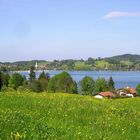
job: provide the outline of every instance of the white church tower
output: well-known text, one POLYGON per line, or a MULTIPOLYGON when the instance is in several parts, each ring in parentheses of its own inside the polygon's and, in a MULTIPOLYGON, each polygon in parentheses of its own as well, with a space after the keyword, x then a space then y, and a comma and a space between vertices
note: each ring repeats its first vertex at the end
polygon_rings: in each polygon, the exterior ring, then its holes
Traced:
POLYGON ((38 65, 36 61, 35 67, 36 71, 38 69, 38 65))

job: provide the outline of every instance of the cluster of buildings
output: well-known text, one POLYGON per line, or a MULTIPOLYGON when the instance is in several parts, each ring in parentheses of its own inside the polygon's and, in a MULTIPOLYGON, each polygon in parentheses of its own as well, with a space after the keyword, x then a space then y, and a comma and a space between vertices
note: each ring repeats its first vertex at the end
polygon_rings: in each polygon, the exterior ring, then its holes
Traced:
POLYGON ((134 98, 132 97, 136 96, 136 90, 134 88, 128 87, 124 87, 126 88, 123 88, 116 90, 115 94, 114 92, 102 92, 95 96, 95 98, 102 99, 108 97, 106 98, 110 98, 123 97, 121 98, 125 97, 129 97, 134 98))

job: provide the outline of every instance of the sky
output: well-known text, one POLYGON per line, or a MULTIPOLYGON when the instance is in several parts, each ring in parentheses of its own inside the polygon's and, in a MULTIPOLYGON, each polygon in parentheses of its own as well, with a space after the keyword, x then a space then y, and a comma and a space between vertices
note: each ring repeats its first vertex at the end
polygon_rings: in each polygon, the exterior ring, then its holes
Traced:
POLYGON ((97 58, 98 57, 106 57, 123 54, 140 54, 140 0, 0 0, 0 62, 10 62, 17 61, 39 59, 37 60, 72 59, 86 59, 89 57, 97 58))

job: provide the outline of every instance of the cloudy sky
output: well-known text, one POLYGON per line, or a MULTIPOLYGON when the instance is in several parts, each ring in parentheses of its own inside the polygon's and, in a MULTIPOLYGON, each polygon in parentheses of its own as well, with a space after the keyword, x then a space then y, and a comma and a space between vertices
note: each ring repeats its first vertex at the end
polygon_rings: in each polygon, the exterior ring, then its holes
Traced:
POLYGON ((92 57, 96 58, 128 53, 136 54, 140 54, 140 0, 0 0, 0 61, 16 61, 23 60, 42 59, 46 60, 63 59, 75 59, 92 57))

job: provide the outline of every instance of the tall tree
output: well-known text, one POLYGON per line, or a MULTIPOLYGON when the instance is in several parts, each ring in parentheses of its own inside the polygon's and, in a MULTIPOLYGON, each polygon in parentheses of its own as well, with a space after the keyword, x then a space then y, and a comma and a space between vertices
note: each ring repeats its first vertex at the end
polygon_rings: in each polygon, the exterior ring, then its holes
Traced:
POLYGON ((83 78, 80 82, 80 84, 81 94, 86 95, 90 95, 94 94, 95 83, 93 79, 91 77, 87 76, 83 78))
POLYGON ((29 78, 30 82, 32 82, 36 79, 35 68, 34 66, 31 66, 30 71, 29 77, 31 78, 29 78))
POLYGON ((110 77, 108 81, 108 87, 110 91, 114 91, 115 89, 115 84, 112 77, 110 77))
POLYGON ((2 73, 0 71, 0 90, 1 92, 2 82, 2 73))

